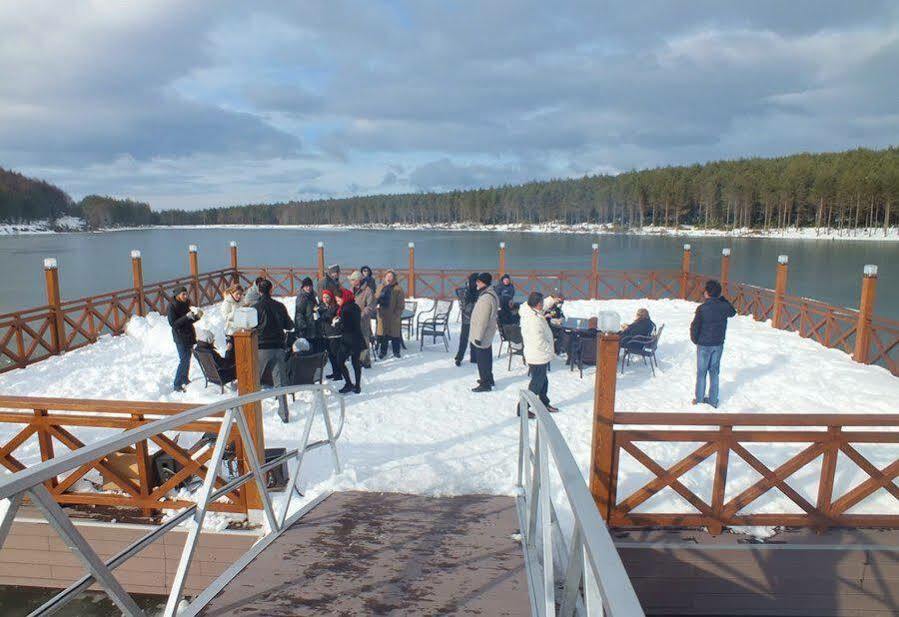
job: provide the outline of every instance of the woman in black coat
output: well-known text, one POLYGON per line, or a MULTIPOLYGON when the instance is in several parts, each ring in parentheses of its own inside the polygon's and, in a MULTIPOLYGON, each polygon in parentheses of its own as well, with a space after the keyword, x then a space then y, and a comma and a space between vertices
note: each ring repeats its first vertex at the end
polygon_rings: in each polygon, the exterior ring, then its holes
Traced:
POLYGON ((340 364, 338 363, 340 335, 334 323, 338 313, 339 307, 335 300, 334 294, 329 290, 325 290, 322 294, 322 300, 316 308, 318 315, 316 322, 317 337, 315 342, 317 345, 316 352, 326 351, 331 365, 331 373, 325 377, 332 380, 342 379, 340 364))
POLYGON ((637 311, 635 320, 620 333, 620 341, 622 346, 632 351, 638 352, 643 350, 645 343, 640 341, 634 341, 633 337, 644 337, 651 336, 655 329, 655 324, 651 321, 648 309, 642 308, 637 311))
POLYGON ((353 292, 343 289, 341 297, 336 300, 339 306, 337 313, 336 327, 341 336, 339 343, 338 363, 342 371, 345 384, 340 393, 361 392, 361 374, 362 370, 361 357, 362 350, 366 348, 366 342, 361 329, 361 311, 355 300, 353 292), (355 386, 353 383, 346 362, 347 358, 351 360, 355 375, 355 386))

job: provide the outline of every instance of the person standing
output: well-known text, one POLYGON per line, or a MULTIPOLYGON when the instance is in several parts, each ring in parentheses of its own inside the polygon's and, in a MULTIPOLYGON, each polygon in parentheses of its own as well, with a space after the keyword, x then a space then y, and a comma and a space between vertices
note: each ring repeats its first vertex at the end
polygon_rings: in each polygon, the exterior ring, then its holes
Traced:
POLYGON ((202 317, 203 313, 201 309, 191 309, 188 298, 188 292, 186 287, 182 286, 175 289, 173 300, 167 309, 167 318, 171 328, 179 359, 174 378, 173 390, 177 392, 184 392, 186 385, 190 382, 189 377, 190 362, 192 349, 196 343, 196 335, 194 324, 202 317))
POLYGON ((344 289, 341 297, 337 299, 338 311, 335 320, 335 326, 340 334, 338 363, 341 369, 345 384, 339 393, 346 394, 352 392, 361 393, 361 383, 362 365, 360 355, 362 351, 367 345, 361 330, 361 310, 356 302, 353 292, 344 289), (355 380, 354 384, 346 364, 347 359, 351 360, 354 371, 355 380))
POLYGON ((325 377, 331 380, 339 380, 343 378, 338 362, 340 334, 333 323, 339 308, 334 295, 331 291, 326 289, 322 293, 322 299, 318 306, 318 318, 316 322, 317 330, 317 340, 319 347, 316 351, 326 351, 331 365, 331 373, 325 377))
POLYGON ((483 272, 476 278, 476 285, 479 295, 472 312, 469 336, 475 349, 475 357, 479 373, 478 386, 472 389, 473 392, 490 392, 495 384, 492 369, 492 342, 497 329, 497 318, 499 307, 499 299, 495 290, 491 285, 492 277, 490 273, 483 272))
POLYGON ((353 286, 352 290, 355 297, 355 302, 360 310, 360 327, 365 343, 360 356, 363 368, 371 368, 371 359, 370 344, 372 340, 372 333, 371 320, 376 317, 377 309, 375 298, 375 289, 362 274, 360 271, 355 271, 349 276, 349 280, 353 286))
POLYGON ((705 300, 697 309, 690 327, 691 340, 697 347, 697 372, 695 394, 692 404, 706 403, 717 409, 719 402, 719 376, 720 364, 726 333, 728 319, 736 315, 736 311, 730 302, 721 296, 721 284, 715 280, 708 280, 703 293, 705 300), (707 374, 709 379, 708 397, 706 395, 706 378, 707 374))
MULTIPOLYGON (((368 265, 363 265, 359 271, 361 274, 363 283, 370 288, 373 294, 376 292, 377 286, 372 270, 368 265)), ((357 305, 358 303, 358 294, 354 294, 357 296, 357 305)))
MULTIPOLYGON (((260 298, 255 305, 258 321, 257 325, 259 352, 259 365, 260 375, 264 374, 267 370, 271 369, 272 383, 275 388, 289 385, 286 367, 286 331, 294 330, 294 323, 290 318, 285 305, 271 297, 272 283, 268 280, 262 280, 258 286, 260 298)), ((278 396, 279 409, 278 413, 284 423, 289 421, 286 399, 286 395, 278 396)))
POLYGON ((234 361, 234 351, 233 336, 236 330, 234 323, 234 317, 236 310, 242 306, 244 288, 239 284, 234 282, 225 292, 223 301, 221 307, 221 312, 224 319, 224 326, 226 345, 226 351, 225 358, 231 361, 234 361))
MULTIPOLYGON (((469 338, 471 315, 478 297, 478 289, 476 284, 478 273, 471 273, 468 278, 468 285, 455 289, 455 293, 459 301, 461 317, 461 322, 460 339, 457 353, 455 357, 455 365, 460 366, 465 354, 466 348, 469 348, 469 338)), ((474 347, 470 346, 470 362, 475 364, 475 354, 474 347)))
POLYGON ((380 289, 376 292, 378 310, 377 327, 377 335, 379 339, 379 358, 383 359, 387 354, 388 342, 391 343, 394 357, 399 358, 402 339, 402 315, 405 297, 403 289, 397 284, 395 271, 390 270, 385 275, 384 281, 380 289))
MULTIPOLYGON (((543 314, 544 306, 544 296, 539 292, 533 292, 529 295, 526 305, 519 310, 524 358, 529 367, 530 379, 528 389, 537 395, 548 411, 557 412, 557 408, 551 405, 548 396, 548 375, 549 365, 554 355, 554 338, 548 323, 543 314)), ((534 418, 533 412, 528 411, 529 417, 534 418)))
POLYGON ((318 303, 315 293, 312 279, 306 276, 301 282, 301 289, 296 298, 295 305, 294 319, 295 333, 298 338, 305 338, 311 346, 316 337, 316 310, 318 303))
POLYGON ((509 274, 503 274, 499 283, 496 287, 496 291, 499 299, 498 322, 500 325, 517 324, 519 321, 519 316, 513 304, 515 293, 515 288, 513 283, 509 274))
POLYGON ((323 294, 326 290, 331 292, 334 298, 341 297, 340 272, 340 266, 336 264, 330 266, 326 272, 324 277, 318 282, 318 292, 319 300, 321 300, 323 294))

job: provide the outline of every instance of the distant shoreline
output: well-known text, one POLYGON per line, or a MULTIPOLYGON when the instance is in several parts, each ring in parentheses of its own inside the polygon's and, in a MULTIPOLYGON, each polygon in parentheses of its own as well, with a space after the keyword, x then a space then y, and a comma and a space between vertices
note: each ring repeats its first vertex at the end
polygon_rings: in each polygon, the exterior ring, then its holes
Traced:
POLYGON ((465 223, 443 224, 402 224, 311 225, 243 224, 184 225, 160 225, 106 228, 97 230, 87 230, 69 220, 63 228, 55 227, 46 221, 17 224, 0 223, 0 235, 30 235, 64 233, 107 233, 121 231, 138 231, 152 229, 264 229, 345 231, 366 230, 389 231, 416 231, 550 233, 563 233, 589 235, 624 235, 645 236, 742 238, 894 242, 899 240, 899 227, 891 227, 885 237, 882 228, 869 228, 846 230, 821 230, 818 234, 814 228, 793 228, 765 231, 746 228, 732 230, 704 229, 693 226, 684 226, 677 228, 654 226, 646 226, 642 228, 618 228, 608 224, 578 224, 572 225, 557 223, 525 224, 489 224, 465 223))

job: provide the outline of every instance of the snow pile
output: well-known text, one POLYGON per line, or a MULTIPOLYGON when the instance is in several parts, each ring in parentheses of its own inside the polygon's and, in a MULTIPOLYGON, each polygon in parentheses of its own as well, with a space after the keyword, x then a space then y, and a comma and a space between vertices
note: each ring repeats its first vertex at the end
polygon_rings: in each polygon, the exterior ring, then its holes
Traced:
POLYGON ((77 217, 65 216, 54 220, 38 220, 21 223, 16 223, 0 222, 0 235, 31 234, 45 234, 59 232, 82 231, 86 228, 86 221, 77 217))
MULTIPOLYGON (((518 422, 514 414, 519 390, 528 384, 521 358, 513 358, 511 371, 506 356, 494 362, 497 390, 483 394, 471 393, 478 373, 467 361, 457 368, 439 341, 420 352, 411 340, 403 359, 382 361, 363 373, 363 394, 348 396, 346 425, 338 447, 345 471, 334 477, 327 449, 316 450, 305 460, 303 478, 305 500, 296 500, 295 507, 327 490, 359 489, 437 495, 481 493, 515 494, 518 422)), ((808 412, 895 413, 899 381, 883 368, 856 364, 847 355, 743 316, 731 320, 722 364, 720 413, 808 412)), ((222 396, 217 386, 204 387, 199 365, 193 364, 187 394, 172 393, 171 383, 177 359, 166 318, 153 314, 132 319, 123 337, 105 337, 96 344, 0 376, 0 391, 4 394, 186 402, 208 402, 235 395, 231 388, 222 396)), ((569 316, 591 316, 602 310, 617 310, 627 322, 639 307, 647 307, 656 324, 666 326, 658 350, 661 369, 655 378, 643 364, 632 365, 618 381, 617 410, 691 413, 712 408, 691 406, 696 354, 687 332, 696 304, 677 300, 639 301, 572 301, 565 306, 569 316)), ((586 370, 583 379, 557 359, 550 374, 550 399, 563 410, 554 417, 585 475, 589 464, 594 368, 586 370)), ((291 405, 293 418, 286 426, 276 417, 274 400, 264 404, 266 446, 292 446, 300 438, 306 407, 299 398, 291 405)), ((641 464, 624 453, 620 463, 620 499, 652 477, 641 464)), ((808 444, 748 444, 747 449, 772 468, 808 444)), ((651 444, 637 445, 665 467, 697 448, 699 443, 651 444)), ((710 499, 715 457, 710 458, 680 479, 703 499, 710 499)), ((794 489, 815 503, 821 457, 787 480, 794 489)), ((760 478, 750 467, 731 455, 726 500, 760 478)), ((635 511, 693 511, 672 489, 664 489, 635 511)), ((841 453, 834 493, 839 496, 868 477, 841 453)), ((786 497, 773 490, 750 506, 746 512, 799 511, 786 497)), ((896 445, 857 444, 857 449, 881 469, 896 458, 896 445)), ((895 511, 896 500, 883 489, 850 510, 854 513, 895 511)), ((223 321, 217 307, 209 307, 199 325, 216 333, 218 347, 224 348, 223 321)), ((40 459, 37 441, 33 437, 15 455, 26 464, 40 459)), ((89 441, 109 433, 97 429, 72 429, 82 440, 89 441)), ((18 428, 2 423, 0 439, 5 442, 18 428)), ((451 347, 455 350, 459 324, 453 319, 451 347)), ((321 438, 323 431, 319 421, 313 430, 313 439, 321 438)), ((293 298, 285 298, 289 312, 293 312, 293 298)))

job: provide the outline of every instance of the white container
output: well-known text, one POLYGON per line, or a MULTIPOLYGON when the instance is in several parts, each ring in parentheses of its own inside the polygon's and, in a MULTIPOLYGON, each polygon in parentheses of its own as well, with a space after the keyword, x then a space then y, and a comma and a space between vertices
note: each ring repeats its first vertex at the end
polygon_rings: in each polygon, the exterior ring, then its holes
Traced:
POLYGON ((245 307, 237 309, 234 313, 233 322, 236 329, 250 329, 255 328, 258 324, 258 316, 255 308, 245 307))

